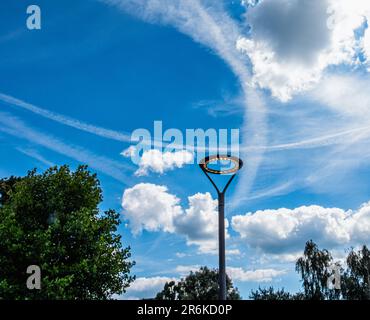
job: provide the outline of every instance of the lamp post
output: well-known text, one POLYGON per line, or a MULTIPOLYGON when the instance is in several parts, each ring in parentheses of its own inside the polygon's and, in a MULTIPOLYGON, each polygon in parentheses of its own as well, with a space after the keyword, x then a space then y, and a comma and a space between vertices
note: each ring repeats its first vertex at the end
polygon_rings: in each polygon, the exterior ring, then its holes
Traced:
POLYGON ((228 188, 235 176, 237 172, 242 168, 243 164, 242 160, 236 157, 228 155, 222 155, 218 154, 204 158, 199 164, 200 167, 212 184, 216 190, 218 195, 218 227, 219 249, 219 300, 226 300, 226 274, 225 251, 225 216, 224 212, 225 204, 225 194, 228 188), (228 181, 222 191, 220 190, 210 176, 209 173, 213 174, 222 175, 232 175, 228 181), (225 170, 209 168, 209 164, 213 163, 218 161, 229 161, 233 164, 232 168, 225 170))

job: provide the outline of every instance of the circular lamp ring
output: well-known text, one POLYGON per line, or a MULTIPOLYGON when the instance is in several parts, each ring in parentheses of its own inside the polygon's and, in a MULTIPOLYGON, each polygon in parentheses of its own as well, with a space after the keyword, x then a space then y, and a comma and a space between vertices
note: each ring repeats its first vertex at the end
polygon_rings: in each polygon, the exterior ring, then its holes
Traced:
POLYGON ((214 174, 230 174, 235 173, 242 168, 243 164, 242 160, 237 157, 229 155, 224 155, 216 154, 218 155, 214 155, 208 156, 201 161, 199 165, 204 171, 214 174), (212 163, 220 160, 223 161, 228 161, 232 162, 234 166, 230 169, 222 170, 209 168, 208 165, 212 163))

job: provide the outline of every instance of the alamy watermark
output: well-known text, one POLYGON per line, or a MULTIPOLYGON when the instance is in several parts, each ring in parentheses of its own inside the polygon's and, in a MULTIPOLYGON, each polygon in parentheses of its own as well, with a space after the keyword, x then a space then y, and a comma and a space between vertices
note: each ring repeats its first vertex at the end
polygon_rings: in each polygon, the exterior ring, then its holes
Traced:
POLYGON ((41 268, 37 265, 29 265, 26 270, 27 274, 30 274, 26 281, 26 285, 29 290, 40 290, 41 288, 41 268))
POLYGON ((127 154, 135 164, 139 164, 144 153, 151 150, 157 150, 164 154, 165 153, 185 150, 193 154, 193 163, 199 163, 206 156, 212 154, 224 154, 239 157, 240 131, 238 128, 228 129, 217 129, 213 128, 203 129, 199 128, 195 129, 186 129, 183 131, 176 128, 164 129, 162 121, 154 121, 153 132, 144 128, 140 128, 133 131, 131 135, 131 143, 133 144, 128 150, 127 154))
POLYGON ((328 289, 332 289, 339 290, 341 289, 341 267, 339 263, 335 263, 326 268, 330 275, 327 280, 327 285, 328 289))
POLYGON ((27 16, 28 14, 26 21, 26 25, 29 30, 40 30, 41 28, 41 8, 37 5, 29 5, 26 10, 27 16))

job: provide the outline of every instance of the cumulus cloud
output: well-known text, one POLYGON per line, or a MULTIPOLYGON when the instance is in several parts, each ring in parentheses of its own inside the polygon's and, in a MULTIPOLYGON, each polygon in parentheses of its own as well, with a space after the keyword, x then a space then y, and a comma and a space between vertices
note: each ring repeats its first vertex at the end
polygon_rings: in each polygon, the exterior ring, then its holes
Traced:
POLYGON ((366 23, 370 16, 370 2, 358 0, 353 1, 341 0, 313 0, 309 1, 289 0, 264 0, 254 7, 249 9, 246 15, 246 23, 250 24, 252 28, 250 37, 242 37, 238 40, 236 45, 238 49, 248 55, 253 67, 253 84, 271 90, 272 95, 283 101, 289 100, 293 94, 310 89, 320 81, 323 73, 329 66, 342 64, 353 65, 359 64, 359 52, 363 52, 369 58, 368 44, 370 35, 368 29, 360 39, 355 31, 366 23))
POLYGON ((228 249, 230 250, 226 250, 226 254, 229 255, 238 256, 242 255, 242 254, 239 249, 228 249))
POLYGON ((180 200, 175 196, 167 192, 167 187, 148 183, 140 183, 131 188, 126 189, 123 194, 122 203, 123 211, 125 218, 129 220, 132 233, 138 235, 142 230, 153 231, 157 231, 161 230, 167 232, 175 232, 174 219, 182 213, 182 209, 179 204, 180 200))
MULTIPOLYGON (((187 240, 188 245, 198 245, 200 252, 208 253, 217 251, 218 245, 217 239, 218 235, 218 225, 217 200, 213 200, 209 193, 202 194, 198 193, 188 198, 189 204, 189 208, 185 210, 184 214, 178 216, 175 222, 176 232, 185 235, 187 240)), ((225 228, 228 229, 228 221, 225 219, 225 228)), ((229 237, 227 233, 225 237, 229 237)))
MULTIPOLYGON (((236 281, 247 282, 266 282, 271 281, 275 278, 279 276, 283 275, 288 272, 285 270, 280 270, 269 268, 271 269, 264 269, 246 270, 240 267, 227 267, 226 273, 230 276, 232 280, 236 281)), ((176 267, 175 272, 179 273, 181 276, 185 276, 191 272, 194 272, 199 270, 201 266, 199 265, 180 265, 176 267)))
MULTIPOLYGON (((174 281, 178 282, 180 278, 161 276, 156 276, 154 277, 139 277, 132 283, 125 294, 120 298, 133 300, 134 299, 153 298, 158 292, 162 290, 166 282, 174 281)), ((275 278, 285 274, 286 270, 267 269, 245 270, 239 267, 227 267, 227 273, 234 281, 247 282, 266 282, 271 281, 275 278)), ((175 268, 175 273, 178 273, 180 277, 186 277, 191 271, 195 272, 199 270, 201 266, 199 265, 180 265, 175 268)))
POLYGON ((355 211, 350 210, 346 211, 338 208, 325 208, 318 206, 304 206, 294 209, 289 209, 283 208, 275 210, 263 210, 243 215, 234 216, 232 219, 232 226, 249 245, 272 253, 291 252, 303 247, 307 240, 311 239, 323 246, 332 247, 345 244, 350 245, 358 243, 365 243, 369 241, 370 225, 370 202, 365 204, 355 211))
POLYGON ((175 254, 177 258, 183 258, 187 256, 188 254, 181 252, 176 252, 176 254, 175 254))
POLYGON ((192 272, 198 271, 201 267, 200 265, 179 265, 175 267, 175 272, 181 275, 182 276, 184 276, 192 272))
MULTIPOLYGON (((239 79, 243 93, 243 104, 246 109, 243 141, 246 147, 256 145, 263 145, 267 144, 266 107, 263 96, 248 84, 251 74, 246 57, 236 49, 235 44, 245 28, 241 28, 239 21, 233 19, 225 10, 224 1, 194 0, 101 0, 104 2, 116 6, 124 11, 137 16, 149 22, 171 25, 184 34, 189 36, 196 42, 210 49, 228 64, 235 75, 239 79)), ((263 151, 255 150, 242 156, 245 161, 244 173, 239 181, 243 181, 243 187, 239 189, 241 193, 246 194, 250 192, 259 167, 263 159, 263 151)), ((249 5, 256 1, 248 0, 249 5)))
MULTIPOLYGON (((370 72, 370 33, 369 28, 365 31, 365 35, 363 41, 363 45, 364 51, 366 58, 368 67, 367 71, 370 72)), ((367 21, 368 25, 370 22, 368 21, 367 21)))
POLYGON ((268 282, 279 276, 286 274, 288 272, 285 270, 267 269, 245 270, 243 268, 237 267, 228 267, 227 270, 228 275, 230 276, 232 280, 236 281, 247 282, 268 282))
POLYGON ((258 0, 241 0, 241 4, 245 6, 255 6, 258 2, 258 0))
POLYGON ((160 291, 164 288, 165 283, 171 281, 177 281, 177 278, 163 277, 139 277, 133 282, 127 290, 123 298, 131 300, 135 299, 152 298, 160 291))
MULTIPOLYGON (((162 152, 156 149, 152 149, 143 152, 138 164, 139 168, 135 173, 136 176, 145 176, 152 172, 162 174, 167 171, 172 170, 176 168, 181 168, 187 164, 193 163, 194 159, 193 155, 190 151, 184 150, 177 151, 173 152, 162 152)), ((135 147, 131 146, 122 153, 123 156, 128 157, 132 157, 136 153, 135 147)))
POLYGON ((355 211, 354 213, 350 212, 352 217, 349 219, 348 227, 351 238, 354 241, 361 244, 370 240, 370 202, 369 202, 362 205, 359 210, 355 211))
POLYGON ((330 39, 329 29, 327 25, 328 13, 327 14, 328 2, 325 0, 313 0, 309 1, 293 0, 285 0, 281 1, 271 0, 265 0, 255 8, 248 11, 246 19, 251 25, 253 29, 253 38, 258 41, 268 40, 271 48, 279 60, 291 60, 303 63, 312 63, 318 52, 326 48, 330 39))
MULTIPOLYGON (((179 234, 185 237, 188 245, 197 245, 200 253, 217 253, 217 247, 218 224, 217 201, 208 193, 198 193, 192 196, 188 197, 188 208, 185 209, 180 206, 180 199, 169 193, 167 187, 146 183, 141 183, 125 190, 123 196, 122 204, 124 217, 129 221, 130 228, 134 234, 139 234, 142 230, 153 231, 162 231, 179 234)), ((225 218, 225 228, 228 229, 228 222, 225 218)), ((230 236, 226 232, 226 237, 230 236)))

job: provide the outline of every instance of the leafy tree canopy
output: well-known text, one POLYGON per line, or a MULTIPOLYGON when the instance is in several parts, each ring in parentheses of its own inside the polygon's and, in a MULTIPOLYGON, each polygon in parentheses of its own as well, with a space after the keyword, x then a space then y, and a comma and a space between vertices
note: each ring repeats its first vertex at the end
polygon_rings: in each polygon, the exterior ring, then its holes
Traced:
POLYGON ((0 181, 0 299, 109 299, 114 294, 122 294, 134 278, 130 274, 130 270, 134 263, 130 261, 130 247, 122 248, 121 237, 117 232, 119 221, 119 214, 112 210, 100 212, 98 207, 102 199, 102 192, 96 175, 89 172, 86 166, 80 166, 74 173, 66 166, 52 168, 39 175, 34 169, 25 177, 4 179, 0 181), (26 286, 27 277, 26 270, 29 265, 38 265, 41 269, 41 290, 29 290, 26 286))
POLYGON ((342 277, 342 293, 344 298, 350 300, 370 300, 370 253, 369 249, 364 245, 360 250, 356 252, 353 248, 349 253, 346 260, 347 264, 347 269, 342 277))
POLYGON ((296 272, 300 273, 303 291, 298 293, 294 294, 281 290, 276 290, 272 287, 268 288, 260 288, 250 293, 250 298, 256 300, 336 300, 340 299, 353 300, 370 300, 370 250, 364 245, 360 250, 356 251, 352 248, 347 257, 346 262, 346 268, 339 265, 340 285, 340 289, 336 289, 329 285, 331 273, 329 266, 333 265, 333 260, 329 251, 325 250, 320 250, 317 245, 311 240, 306 243, 303 256, 296 261, 296 272))
MULTIPOLYGON (((192 272, 186 277, 178 282, 172 281, 166 283, 163 290, 157 294, 155 299, 160 300, 218 300, 218 270, 214 269, 209 269, 206 267, 201 267, 199 271, 192 272)), ((233 287, 232 280, 227 276, 226 280, 227 296, 227 300, 240 300, 241 298, 237 288, 233 287)))
POLYGON ((272 287, 267 288, 263 288, 259 287, 256 291, 252 290, 250 295, 250 299, 255 300, 300 300, 303 298, 299 295, 294 295, 288 292, 283 289, 278 289, 276 290, 272 287))
POLYGON ((304 251, 303 257, 299 258, 296 263, 296 270, 301 276, 302 285, 304 290, 305 298, 312 300, 322 300, 330 294, 327 287, 327 281, 330 275, 328 268, 332 262, 332 257, 330 253, 326 250, 320 250, 316 244, 312 240, 307 242, 304 251))

